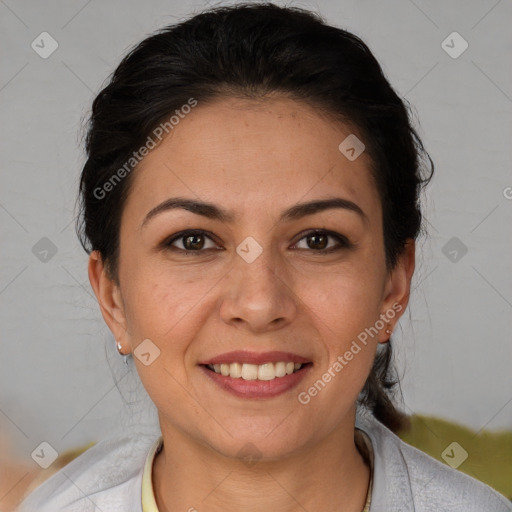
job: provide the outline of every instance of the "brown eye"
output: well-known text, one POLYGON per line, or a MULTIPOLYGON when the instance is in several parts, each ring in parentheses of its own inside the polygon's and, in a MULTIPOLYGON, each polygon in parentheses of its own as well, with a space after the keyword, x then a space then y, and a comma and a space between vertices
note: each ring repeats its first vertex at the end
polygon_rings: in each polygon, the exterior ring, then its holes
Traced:
POLYGON ((342 235, 333 232, 318 230, 307 234, 299 241, 299 245, 304 240, 306 240, 306 247, 297 247, 300 249, 310 249, 313 251, 327 253, 345 248, 350 248, 351 246, 350 242, 342 235), (338 243, 329 246, 329 239, 335 240, 338 243))
POLYGON ((203 235, 189 235, 182 238, 185 249, 190 250, 195 250, 202 249, 204 245, 204 239, 203 235))
POLYGON ((309 248, 314 249, 324 249, 327 247, 328 243, 328 236, 321 234, 314 233, 314 234, 309 235, 305 238, 309 241, 307 243, 309 248))
POLYGON ((216 244, 213 241, 205 232, 196 230, 190 230, 188 231, 183 231, 174 235, 163 243, 166 248, 187 253, 199 253, 206 252, 207 249, 212 249, 217 248, 216 244), (209 240, 211 246, 206 246, 209 240))

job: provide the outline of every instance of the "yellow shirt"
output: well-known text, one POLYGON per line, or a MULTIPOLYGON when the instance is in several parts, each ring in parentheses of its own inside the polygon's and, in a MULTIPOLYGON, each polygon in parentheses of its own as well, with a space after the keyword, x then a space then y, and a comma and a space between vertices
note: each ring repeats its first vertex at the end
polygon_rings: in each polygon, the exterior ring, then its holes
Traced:
POLYGON ((356 445, 366 462, 370 467, 370 476, 366 502, 362 512, 370 512, 371 499, 372 495, 373 470, 374 462, 373 447, 370 439, 366 433, 360 429, 356 428, 355 431, 355 439, 356 445))
POLYGON ((153 490, 152 479, 152 472, 153 462, 156 455, 161 449, 163 446, 163 438, 161 435, 152 446, 146 460, 143 472, 142 483, 142 512, 159 512, 156 503, 153 490))
MULTIPOLYGON (((145 462, 142 480, 142 512, 159 512, 156 503, 153 490, 152 479, 152 470, 154 458, 163 446, 163 439, 161 435, 151 447, 145 462)), ((364 452, 364 447, 361 447, 361 440, 367 448, 367 453, 363 454, 364 458, 370 465, 371 471, 366 503, 362 512, 369 512, 371 500, 373 473, 373 451, 371 442, 367 435, 360 429, 355 429, 355 438, 359 450, 364 452)))

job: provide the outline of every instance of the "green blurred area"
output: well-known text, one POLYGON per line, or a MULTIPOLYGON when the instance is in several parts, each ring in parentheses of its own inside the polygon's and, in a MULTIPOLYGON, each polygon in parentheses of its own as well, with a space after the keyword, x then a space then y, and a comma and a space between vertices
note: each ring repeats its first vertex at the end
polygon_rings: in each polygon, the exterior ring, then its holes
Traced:
POLYGON ((402 440, 424 452, 443 463, 448 465, 446 461, 442 458, 442 454, 452 442, 456 442, 468 453, 468 457, 456 469, 469 475, 489 485, 512 501, 512 430, 488 431, 484 429, 478 433, 464 426, 436 417, 420 415, 409 415, 411 425, 410 430, 401 432, 398 435, 402 440))

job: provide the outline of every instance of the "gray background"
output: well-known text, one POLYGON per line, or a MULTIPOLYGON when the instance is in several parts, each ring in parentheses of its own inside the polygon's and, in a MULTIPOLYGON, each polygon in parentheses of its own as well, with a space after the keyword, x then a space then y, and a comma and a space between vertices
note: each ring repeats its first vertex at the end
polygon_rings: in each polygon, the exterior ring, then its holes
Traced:
MULTIPOLYGON (((16 450, 29 460, 31 451, 44 440, 60 451, 102 438, 125 425, 135 413, 137 425, 154 425, 155 416, 147 417, 142 406, 145 392, 137 391, 137 379, 123 367, 110 334, 102 319, 87 278, 87 257, 75 237, 73 219, 78 177, 84 158, 80 145, 80 127, 95 94, 129 48, 157 28, 179 20, 209 5, 203 2, 171 1, 28 1, 0 0, 2 65, 0 87, 2 173, 0 195, 0 224, 2 229, 0 382, 0 427, 7 432, 16 450), (45 60, 30 45, 45 30, 58 42, 58 49, 45 60), (45 262, 37 258, 32 249, 44 236, 51 240, 58 252, 45 262), (120 391, 132 405, 124 406, 120 391)), ((317 10, 330 22, 358 34, 370 46, 397 92, 410 101, 420 122, 419 131, 436 165, 436 175, 424 199, 430 236, 420 240, 412 303, 395 336, 405 409, 409 413, 435 414, 478 429, 512 428, 511 318, 512 298, 512 243, 511 156, 512 64, 511 1, 327 1, 290 3, 317 10), (470 44, 459 58, 449 57, 440 44, 455 30, 470 44)))

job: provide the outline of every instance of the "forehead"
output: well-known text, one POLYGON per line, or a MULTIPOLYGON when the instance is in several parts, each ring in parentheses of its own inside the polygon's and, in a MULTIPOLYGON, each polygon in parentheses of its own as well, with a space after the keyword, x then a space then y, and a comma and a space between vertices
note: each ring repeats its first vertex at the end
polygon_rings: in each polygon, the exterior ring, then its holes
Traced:
POLYGON ((181 196, 216 203, 234 212, 251 215, 275 214, 296 202, 334 195, 356 202, 370 216, 379 215, 380 203, 375 185, 370 173, 370 157, 364 152, 354 160, 350 160, 338 147, 349 136, 362 136, 349 126, 329 120, 312 106, 286 98, 255 100, 225 98, 203 105, 199 102, 195 108, 183 116, 161 143, 146 156, 134 171, 132 187, 124 209, 132 220, 141 218, 157 204, 171 197, 181 196))

